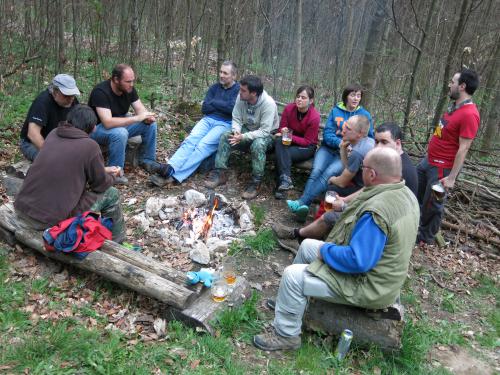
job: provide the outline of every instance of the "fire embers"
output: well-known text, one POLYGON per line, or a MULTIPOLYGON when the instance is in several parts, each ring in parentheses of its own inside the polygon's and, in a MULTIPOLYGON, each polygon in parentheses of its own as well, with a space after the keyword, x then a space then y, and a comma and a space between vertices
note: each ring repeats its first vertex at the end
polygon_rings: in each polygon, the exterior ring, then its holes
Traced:
MULTIPOLYGON (((189 207, 183 212, 182 216, 176 225, 176 230, 181 232, 183 228, 186 228, 194 233, 194 240, 203 239, 205 242, 209 236, 214 221, 214 217, 219 204, 219 200, 216 196, 213 200, 213 204, 210 209, 202 208, 195 208, 189 207)), ((234 226, 234 220, 232 224, 234 226)))

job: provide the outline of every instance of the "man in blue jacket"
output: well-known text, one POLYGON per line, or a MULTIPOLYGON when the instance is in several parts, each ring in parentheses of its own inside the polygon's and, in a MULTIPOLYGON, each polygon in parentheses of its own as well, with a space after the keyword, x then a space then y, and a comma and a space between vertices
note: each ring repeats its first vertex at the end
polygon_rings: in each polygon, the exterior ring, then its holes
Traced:
POLYGON ((151 177, 151 182, 158 186, 163 186, 174 181, 181 182, 188 178, 198 167, 202 161, 216 152, 221 135, 227 131, 231 130, 232 111, 239 92, 239 83, 235 81, 237 70, 235 64, 231 61, 225 61, 220 68, 219 77, 219 81, 210 87, 203 102, 202 111, 205 116, 198 122, 173 156, 168 160, 168 164, 162 164, 159 174, 151 177))

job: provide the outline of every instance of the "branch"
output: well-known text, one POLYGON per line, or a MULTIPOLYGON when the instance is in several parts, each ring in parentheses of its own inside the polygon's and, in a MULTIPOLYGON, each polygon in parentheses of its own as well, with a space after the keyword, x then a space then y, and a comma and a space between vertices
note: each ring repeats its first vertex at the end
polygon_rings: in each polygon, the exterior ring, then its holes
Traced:
POLYGON ((391 6, 393 19, 395 27, 395 29, 405 42, 414 48, 418 51, 421 52, 421 49, 408 40, 405 36, 400 30, 398 25, 397 22, 394 6, 394 0, 392 0, 391 6))
POLYGON ((9 72, 3 75, 0 75, 1 78, 5 78, 14 74, 21 68, 23 67, 23 65, 28 63, 33 60, 37 59, 41 57, 40 55, 36 55, 31 57, 23 59, 20 63, 9 72))

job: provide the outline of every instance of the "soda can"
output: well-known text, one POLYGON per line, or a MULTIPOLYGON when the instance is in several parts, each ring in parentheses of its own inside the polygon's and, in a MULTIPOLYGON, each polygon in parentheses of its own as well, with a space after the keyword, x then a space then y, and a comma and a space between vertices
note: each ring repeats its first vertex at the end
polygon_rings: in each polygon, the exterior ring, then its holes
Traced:
POLYGON ((343 360, 347 353, 350 347, 352 341, 353 335, 352 331, 348 329, 345 329, 342 333, 339 339, 334 355, 338 360, 343 360))

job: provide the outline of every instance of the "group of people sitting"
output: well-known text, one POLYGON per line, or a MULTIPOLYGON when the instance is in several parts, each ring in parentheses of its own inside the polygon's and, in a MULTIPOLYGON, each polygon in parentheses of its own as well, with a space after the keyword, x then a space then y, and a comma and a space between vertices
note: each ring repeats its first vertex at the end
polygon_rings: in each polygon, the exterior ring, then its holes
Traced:
POLYGON ((386 307, 395 301, 406 277, 414 241, 432 243, 439 228, 446 197, 436 197, 431 191, 439 182, 446 191, 453 187, 479 126, 479 114, 471 99, 480 82, 475 71, 465 69, 455 74, 449 85, 452 104, 436 127, 425 156, 416 169, 402 147, 402 132, 396 123, 385 123, 374 129, 371 114, 361 106, 363 91, 359 85, 349 85, 328 116, 319 148, 320 115, 314 105, 315 93, 312 87, 305 85, 297 89, 295 101, 285 106, 280 119, 275 101, 264 89, 260 77, 249 75, 236 82, 237 69, 233 62, 225 61, 220 68, 219 81, 208 89, 202 107, 203 117, 166 163, 156 162, 156 115, 144 108, 134 87, 135 75, 131 67, 124 64, 115 65, 110 78, 98 84, 92 91, 87 105, 78 104, 77 97, 80 93, 73 78, 65 74, 57 75, 47 90, 41 93, 32 104, 21 132, 21 152, 33 162, 15 202, 16 211, 36 228, 43 229, 87 210, 97 211, 113 219, 113 239, 120 243, 125 237, 125 225, 121 212, 118 190, 111 185, 128 183, 123 171, 128 138, 141 134, 139 165, 151 174, 150 181, 159 186, 182 182, 194 173, 203 161, 214 157, 214 166, 205 181, 206 188, 214 188, 228 182, 228 163, 233 150, 250 151, 252 176, 242 195, 246 200, 258 196, 265 172, 266 154, 274 148, 276 164, 276 198, 283 199, 294 185, 291 173, 291 164, 314 158, 313 167, 299 200, 286 200, 286 206, 300 222, 305 221, 315 198, 332 189, 337 197, 329 210, 318 213, 315 221, 301 228, 290 228, 278 223, 272 227, 279 237, 296 238, 301 245, 293 264, 285 269, 276 300, 269 301, 276 314, 272 331, 254 337, 254 344, 264 350, 297 349, 300 345, 301 322, 309 296, 323 298, 339 303, 374 309, 386 307), (99 144, 107 147, 109 154, 106 167, 99 144), (131 105, 134 113, 128 114, 131 105))

